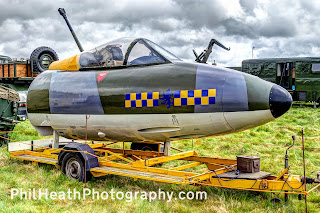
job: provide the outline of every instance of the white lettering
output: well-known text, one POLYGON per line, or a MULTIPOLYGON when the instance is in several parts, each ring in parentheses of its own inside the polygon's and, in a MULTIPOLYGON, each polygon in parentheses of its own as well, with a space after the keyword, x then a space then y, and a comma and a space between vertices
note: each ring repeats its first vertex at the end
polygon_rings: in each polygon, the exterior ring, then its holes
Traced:
POLYGON ((116 193, 116 197, 118 200, 122 200, 124 197, 124 193, 120 191, 116 193), (121 195, 120 197, 118 196, 121 195))
POLYGON ((13 199, 13 197, 18 195, 19 190, 15 188, 11 188, 11 199, 13 199))
POLYGON ((106 200, 108 199, 108 193, 105 191, 103 191, 100 195, 101 199, 106 200))
POLYGON ((55 200, 57 197, 57 192, 53 191, 51 192, 50 193, 50 197, 49 195, 50 199, 55 200))
POLYGON ((154 201, 157 197, 157 193, 153 191, 152 191, 150 192, 149 193, 149 202, 154 201))
POLYGON ((39 200, 41 200, 43 195, 44 195, 46 200, 48 199, 48 189, 45 189, 44 193, 43 191, 42 193, 42 189, 39 189, 39 200))
POLYGON ((168 198, 167 202, 171 202, 173 196, 173 192, 167 192, 167 196, 168 198))
POLYGON ((84 188, 83 191, 83 199, 85 200, 87 196, 89 196, 91 194, 91 190, 87 188, 84 188))

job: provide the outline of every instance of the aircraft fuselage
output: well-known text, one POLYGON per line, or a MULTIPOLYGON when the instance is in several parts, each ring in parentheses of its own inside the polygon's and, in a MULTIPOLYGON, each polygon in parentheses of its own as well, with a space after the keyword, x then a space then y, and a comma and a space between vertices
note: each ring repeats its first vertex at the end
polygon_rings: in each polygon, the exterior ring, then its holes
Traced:
POLYGON ((264 124, 280 116, 290 108, 292 101, 290 94, 283 88, 254 76, 232 70, 204 64, 177 61, 177 62, 156 65, 138 66, 116 69, 78 71, 64 71, 56 70, 43 72, 34 80, 29 89, 27 101, 28 116, 33 126, 43 135, 50 135, 54 129, 62 136, 74 139, 84 139, 86 130, 86 115, 90 116, 87 121, 87 140, 108 140, 141 142, 145 141, 152 142, 211 136, 236 132, 264 124))

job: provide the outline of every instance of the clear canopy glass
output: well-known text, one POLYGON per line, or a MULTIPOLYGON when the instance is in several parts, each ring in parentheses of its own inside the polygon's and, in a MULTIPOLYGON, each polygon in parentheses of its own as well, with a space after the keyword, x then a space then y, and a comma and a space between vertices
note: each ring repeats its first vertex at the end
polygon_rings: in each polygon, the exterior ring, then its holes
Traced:
POLYGON ((156 64, 169 62, 173 60, 181 60, 158 45, 148 40, 140 38, 141 39, 127 38, 121 38, 107 43, 97 47, 91 50, 80 53, 79 58, 79 62, 80 68, 107 67, 125 66, 147 64, 156 64))

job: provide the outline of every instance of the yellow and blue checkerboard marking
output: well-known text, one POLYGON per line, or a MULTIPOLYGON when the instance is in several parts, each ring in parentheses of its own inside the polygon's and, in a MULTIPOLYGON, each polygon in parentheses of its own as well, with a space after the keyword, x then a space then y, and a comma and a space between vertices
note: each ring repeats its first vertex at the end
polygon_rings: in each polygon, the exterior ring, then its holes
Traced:
MULTIPOLYGON (((216 93, 216 89, 205 89, 203 90, 189 90, 173 91, 171 95, 173 99, 173 106, 177 107, 182 106, 192 106, 199 105, 206 106, 211 104, 215 104, 216 93)), ((125 108, 132 108, 151 107, 155 107, 159 106, 160 102, 160 92, 147 92, 143 93, 129 93, 125 95, 125 108)), ((167 95, 169 94, 164 94, 167 95)))
POLYGON ((186 105, 190 106, 197 105, 204 105, 215 104, 216 90, 217 89, 207 89, 205 90, 189 90, 175 91, 174 94, 174 106, 182 106, 186 105))
POLYGON ((159 92, 147 92, 143 93, 132 93, 126 94, 125 99, 125 108, 129 108, 133 107, 137 108, 144 107, 154 107, 159 106, 159 92))

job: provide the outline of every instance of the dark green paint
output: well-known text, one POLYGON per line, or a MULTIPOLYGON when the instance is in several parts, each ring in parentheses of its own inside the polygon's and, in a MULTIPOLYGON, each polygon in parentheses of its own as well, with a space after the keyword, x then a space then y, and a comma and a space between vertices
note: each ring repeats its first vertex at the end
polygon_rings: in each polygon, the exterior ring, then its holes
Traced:
POLYGON ((256 79, 251 76, 249 76, 245 74, 243 74, 244 77, 246 82, 248 99, 248 103, 249 111, 260 110, 264 110, 269 108, 269 95, 271 87, 267 84, 257 84, 257 83, 256 79))
POLYGON ((52 73, 53 72, 45 72, 43 73, 37 77, 37 81, 33 81, 30 87, 34 88, 33 89, 29 91, 29 93, 27 97, 27 111, 30 113, 50 113, 49 100, 49 94, 50 84, 52 73))
POLYGON ((312 71, 312 64, 316 63, 320 63, 320 58, 310 57, 302 57, 300 58, 281 58, 259 59, 254 59, 244 60, 242 63, 242 71, 246 73, 254 75, 279 85, 286 88, 292 94, 294 101, 298 101, 303 99, 303 93, 305 93, 306 97, 305 101, 318 101, 320 104, 320 71, 312 71), (288 77, 289 84, 284 86, 282 79, 278 76, 277 78, 277 68, 278 64, 284 64, 286 63, 292 63, 292 68, 295 68, 295 79, 294 79, 291 71, 288 77), (295 90, 291 90, 293 85, 295 86, 295 90))
MULTIPOLYGON (((105 114, 136 114, 147 113, 151 114, 174 113, 190 113, 194 112, 194 106, 187 106, 175 107, 171 106, 168 110, 167 105, 161 105, 162 100, 159 100, 160 104, 159 107, 125 108, 125 94, 129 93, 156 92, 160 92, 160 99, 162 96, 162 92, 169 90, 173 91, 180 90, 195 90, 196 75, 197 67, 196 65, 190 66, 190 64, 184 66, 184 63, 179 63, 179 65, 175 64, 156 65, 151 67, 148 66, 142 67, 114 70, 106 70, 108 74, 101 82, 97 83, 102 104, 105 114)), ((96 76, 100 73, 97 71, 96 76)))

